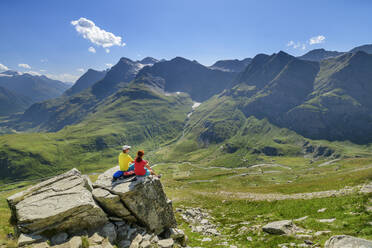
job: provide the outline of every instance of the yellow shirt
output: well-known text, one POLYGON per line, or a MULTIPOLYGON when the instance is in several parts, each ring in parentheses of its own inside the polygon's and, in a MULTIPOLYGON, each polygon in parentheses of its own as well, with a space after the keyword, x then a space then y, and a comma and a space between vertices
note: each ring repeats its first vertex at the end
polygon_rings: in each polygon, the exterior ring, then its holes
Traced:
POLYGON ((130 155, 123 152, 122 151, 119 155, 119 159, 118 157, 120 169, 122 171, 127 171, 129 167, 129 164, 133 162, 133 160, 131 156, 130 155))

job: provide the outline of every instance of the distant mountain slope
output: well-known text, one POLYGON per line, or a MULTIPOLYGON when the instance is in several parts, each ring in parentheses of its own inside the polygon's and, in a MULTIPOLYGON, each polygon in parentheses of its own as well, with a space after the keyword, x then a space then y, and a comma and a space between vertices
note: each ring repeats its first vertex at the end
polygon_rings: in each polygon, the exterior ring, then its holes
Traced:
POLYGON ((332 51, 328 51, 322 48, 320 49, 315 49, 310 51, 303 55, 297 58, 299 58, 305 60, 314 61, 318 61, 318 62, 325 59, 339 56, 340 55, 344 54, 344 52, 332 51))
POLYGON ((293 109, 286 114, 284 124, 290 126, 290 128, 310 138, 336 140, 350 140, 356 143, 367 143, 372 141, 372 97, 372 56, 363 52, 350 53, 334 58, 322 61, 319 73, 314 83, 314 91, 309 96, 307 101, 293 109))
POLYGON ((106 71, 98 71, 91 69, 90 69, 80 77, 75 83, 72 87, 65 91, 64 95, 69 96, 79 93, 84 90, 90 87, 95 83, 103 79, 106 74, 106 71))
MULTIPOLYGON (((102 79, 85 89, 78 93, 70 95, 64 95, 63 97, 33 104, 30 108, 27 109, 23 115, 13 122, 13 127, 19 130, 28 130, 57 131, 68 125, 76 124, 82 121, 86 116, 94 111, 95 107, 107 97, 114 93, 123 87, 127 86, 142 66, 143 65, 126 58, 121 58, 118 63, 109 70, 102 79)), ((88 84, 92 83, 87 80, 88 84)), ((85 83, 83 86, 87 86, 85 83)))
POLYGON ((53 80, 44 76, 39 76, 31 75, 27 73, 19 73, 11 71, 7 71, 0 74, 0 86, 5 88, 15 93, 16 94, 24 96, 30 99, 31 103, 43 101, 48 99, 55 98, 61 95, 69 86, 62 82, 57 80, 53 80))
MULTIPOLYGON (((181 133, 187 114, 191 109, 192 102, 187 94, 175 94, 168 96, 152 90, 145 85, 135 84, 130 84, 120 89, 91 108, 89 112, 78 124, 68 126, 58 132, 48 133, 25 133, 14 135, 0 136, 0 180, 5 179, 43 177, 75 167, 85 170, 94 170, 108 168, 117 162, 117 155, 121 148, 122 144, 131 144, 136 149, 152 150, 173 140, 181 133)), ((151 156, 147 152, 147 157, 151 156)))
MULTIPOLYGON (((159 82, 161 82, 156 85, 167 92, 186 92, 196 101, 200 102, 206 100, 213 95, 220 92, 228 87, 228 86, 236 75, 236 73, 210 69, 200 64, 195 61, 191 61, 181 57, 177 57, 169 61, 159 62, 150 67, 148 66, 143 68, 136 77, 135 82, 140 83, 155 79, 159 82)), ((153 81, 149 84, 153 86, 153 81)))
POLYGON ((235 86, 214 97, 206 104, 202 104, 192 116, 193 119, 198 116, 203 119, 195 120, 195 127, 190 127, 199 142, 206 144, 220 143, 233 137, 240 132, 247 118, 253 117, 259 119, 265 119, 278 127, 287 128, 303 136, 313 139, 342 140, 349 140, 355 143, 362 144, 372 142, 372 97, 372 56, 363 52, 349 53, 333 58, 324 60, 320 63, 298 59, 283 52, 279 52, 270 56, 266 55, 257 55, 247 67, 239 76, 235 86))
POLYGON ((240 72, 244 70, 245 68, 252 60, 251 58, 245 58, 247 59, 240 60, 236 59, 232 60, 220 60, 216 62, 211 66, 208 68, 222 70, 224 71, 239 72, 240 72))
POLYGON ((30 104, 30 100, 22 96, 17 95, 10 91, 2 87, 0 87, 0 116, 2 116, 24 111, 29 105, 30 104))
POLYGON ((364 45, 356 47, 350 50, 349 52, 353 52, 362 51, 369 54, 372 54, 372 44, 366 44, 368 45, 364 45))

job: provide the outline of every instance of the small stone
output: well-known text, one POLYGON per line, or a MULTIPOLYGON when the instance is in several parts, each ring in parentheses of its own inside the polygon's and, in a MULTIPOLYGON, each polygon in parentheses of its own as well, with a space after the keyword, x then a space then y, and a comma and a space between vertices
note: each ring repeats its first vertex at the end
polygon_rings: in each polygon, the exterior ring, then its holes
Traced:
POLYGON ((166 239, 160 240, 158 241, 158 245, 162 248, 169 248, 173 247, 174 243, 173 239, 169 238, 171 239, 166 239))
POLYGON ((303 234, 299 234, 295 235, 296 238, 301 239, 310 239, 313 237, 311 235, 303 234))
POLYGON ((328 209, 326 208, 322 208, 317 210, 318 213, 322 213, 326 211, 328 209))
POLYGON ((212 235, 219 236, 220 234, 217 230, 212 228, 213 229, 207 229, 206 232, 207 233, 212 235))
POLYGON ((314 243, 310 240, 304 240, 304 243, 308 245, 313 245, 314 243))
POLYGON ((314 236, 321 236, 322 235, 331 233, 331 231, 327 231, 329 230, 325 231, 319 231, 315 232, 314 236))
POLYGON ((308 217, 309 216, 305 216, 297 219, 294 220, 297 221, 303 221, 307 219, 308 217))
POLYGON ((247 241, 252 242, 253 240, 253 238, 249 236, 245 239, 247 239, 247 241))
POLYGON ((159 237, 156 235, 150 240, 152 244, 153 243, 157 243, 159 241, 159 237))
POLYGON ((185 235, 183 231, 179 229, 175 228, 171 228, 169 229, 170 233, 170 237, 173 239, 176 239, 184 237, 185 235))
POLYGON ((322 223, 331 223, 335 221, 337 219, 333 218, 331 219, 319 219, 318 221, 322 223))
POLYGON ((206 219, 202 219, 200 223, 203 225, 207 224, 210 222, 206 219))

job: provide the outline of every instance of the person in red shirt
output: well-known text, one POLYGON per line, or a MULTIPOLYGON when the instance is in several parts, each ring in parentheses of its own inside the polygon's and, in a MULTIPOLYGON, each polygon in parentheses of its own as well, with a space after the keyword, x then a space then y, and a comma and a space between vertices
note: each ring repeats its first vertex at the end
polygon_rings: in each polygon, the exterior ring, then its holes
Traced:
POLYGON ((148 161, 147 161, 143 159, 144 153, 144 152, 145 151, 141 150, 137 152, 137 157, 135 158, 134 167, 134 171, 137 176, 146 176, 153 175, 157 176, 153 170, 152 170, 148 164, 148 161))

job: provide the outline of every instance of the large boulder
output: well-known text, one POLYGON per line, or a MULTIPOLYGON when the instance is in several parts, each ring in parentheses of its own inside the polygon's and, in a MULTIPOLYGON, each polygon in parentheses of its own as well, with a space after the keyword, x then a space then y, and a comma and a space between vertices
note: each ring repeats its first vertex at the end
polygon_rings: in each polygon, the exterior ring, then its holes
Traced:
POLYGON ((354 237, 346 235, 336 235, 327 240, 324 246, 326 248, 372 248, 372 241, 364 239, 354 237))
POLYGON ((92 196, 92 187, 89 178, 82 175, 77 169, 73 169, 65 173, 40 183, 24 191, 18 193, 12 196, 7 199, 9 206, 12 211, 12 217, 15 221, 17 230, 25 234, 44 234, 47 236, 57 233, 66 232, 70 234, 76 232, 83 230, 90 230, 104 225, 108 220, 105 213, 95 202, 92 196))
POLYGON ((297 232, 300 231, 300 228, 295 225, 291 220, 280 220, 282 221, 277 221, 269 223, 262 227, 262 230, 267 233, 272 234, 279 234, 277 235, 285 234, 289 235, 297 232))
POLYGON ((118 181, 112 182, 112 176, 115 171, 119 169, 115 166, 99 176, 93 188, 101 188, 110 192, 111 194, 119 196, 122 203, 126 209, 128 209, 133 216, 150 231, 159 234, 177 225, 174 215, 171 201, 167 199, 167 198, 160 181, 157 177, 151 176, 129 181, 118 181))
POLYGON ((136 219, 131 213, 124 205, 121 201, 119 196, 117 195, 112 194, 107 190, 100 188, 95 188, 92 192, 94 198, 104 210, 107 213, 111 216, 116 216, 123 219, 131 222, 135 222, 137 220, 136 219))

